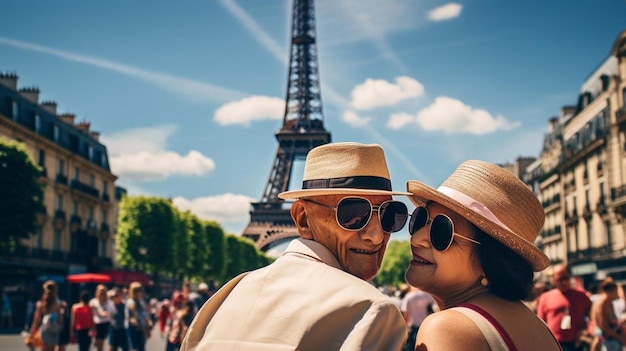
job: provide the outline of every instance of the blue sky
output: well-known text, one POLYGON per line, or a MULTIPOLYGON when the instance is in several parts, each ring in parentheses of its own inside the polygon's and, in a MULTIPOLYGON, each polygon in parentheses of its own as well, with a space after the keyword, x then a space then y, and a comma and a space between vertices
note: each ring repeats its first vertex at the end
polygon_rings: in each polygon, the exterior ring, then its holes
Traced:
MULTIPOLYGON (((119 176, 118 185, 126 187, 131 195, 145 194, 172 198, 179 209, 190 209, 200 217, 218 220, 228 232, 240 234, 249 220, 250 201, 259 201, 267 181, 277 146, 274 133, 280 128, 286 87, 291 11, 290 0, 88 1, 64 1, 4 0, 0 30, 0 71, 19 75, 18 87, 38 87, 41 91, 40 101, 57 101, 59 113, 75 113, 78 121, 89 121, 107 147, 113 172, 119 176)), ((332 134, 332 140, 378 143, 384 146, 395 189, 404 189, 407 179, 417 179, 436 187, 465 159, 480 159, 496 163, 512 162, 519 156, 538 156, 549 117, 559 114, 561 106, 575 104, 583 82, 608 56, 615 39, 626 26, 626 2, 622 0, 535 0, 519 2, 488 0, 449 1, 427 0, 317 0, 316 7, 318 51, 325 126, 332 134)), ((299 187, 302 169, 300 163, 292 176, 292 187, 299 187)))

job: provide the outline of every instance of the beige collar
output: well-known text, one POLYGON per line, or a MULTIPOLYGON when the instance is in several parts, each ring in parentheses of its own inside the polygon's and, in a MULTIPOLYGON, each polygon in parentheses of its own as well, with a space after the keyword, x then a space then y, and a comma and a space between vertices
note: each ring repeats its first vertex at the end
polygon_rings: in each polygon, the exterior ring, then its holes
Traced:
POLYGON ((338 269, 343 270, 335 256, 323 245, 315 241, 306 239, 299 238, 291 241, 283 254, 283 255, 290 254, 297 254, 306 256, 324 263, 338 269))

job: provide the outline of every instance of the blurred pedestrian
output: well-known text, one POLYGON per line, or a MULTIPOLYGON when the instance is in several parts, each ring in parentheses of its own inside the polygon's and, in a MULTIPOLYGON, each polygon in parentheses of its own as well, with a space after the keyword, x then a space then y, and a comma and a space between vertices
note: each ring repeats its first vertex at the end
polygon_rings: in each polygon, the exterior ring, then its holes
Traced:
POLYGON ((177 351, 181 348, 181 343, 186 333, 188 328, 192 321, 195 313, 196 306, 193 301, 187 301, 172 317, 172 321, 166 342, 166 351, 177 351))
POLYGON ((58 287, 54 281, 49 280, 43 283, 43 291, 41 299, 37 302, 33 319, 30 330, 30 336, 32 337, 39 332, 42 344, 42 351, 53 351, 59 343, 59 335, 63 325, 63 311, 58 296, 58 287))
POLYGON ((3 289, 2 294, 2 302, 1 300, 2 306, 0 324, 0 329, 4 328, 13 329, 13 324, 12 307, 10 299, 7 293, 3 289))
POLYGON ((111 323, 110 316, 113 311, 114 307, 107 294, 107 289, 105 285, 99 284, 96 288, 94 297, 89 301, 89 305, 92 311, 95 327, 95 344, 97 351, 103 351, 104 340, 106 339, 109 334, 110 325, 111 323))
POLYGON ((87 291, 82 291, 79 296, 79 301, 72 305, 70 323, 70 342, 74 342, 78 343, 78 351, 89 351, 91 343, 91 333, 94 329, 94 325, 92 309, 89 305, 90 295, 87 291))
POLYGON ((593 331, 594 341, 591 347, 592 351, 600 350, 613 351, 621 351, 622 345, 626 344, 626 335, 621 335, 621 329, 613 308, 613 301, 618 299, 618 287, 612 278, 605 278, 598 288, 598 298, 592 304, 590 315, 590 322, 593 326, 593 331))
POLYGON ((158 318, 160 335, 162 338, 165 337, 165 331, 171 316, 170 309, 170 300, 168 299, 164 299, 161 303, 159 309, 159 313, 158 318))
POLYGON ((108 291, 108 296, 113 305, 113 309, 110 315, 110 320, 111 324, 110 328, 109 345, 110 346, 109 351, 116 351, 120 349, 123 351, 129 351, 129 338, 127 329, 128 321, 126 317, 125 310, 126 308, 123 299, 122 292, 117 288, 113 288, 108 291))
POLYGON ((407 324, 408 334, 408 339, 402 351, 413 351, 416 343, 416 338, 420 325, 429 314, 433 312, 433 307, 436 303, 433 296, 415 287, 410 287, 408 292, 401 301, 400 309, 407 324))
POLYGON ((569 267, 564 265, 557 265, 553 271, 553 280, 554 288, 544 293, 539 297, 537 305, 537 315, 544 320, 561 345, 563 351, 574 351, 578 349, 584 341, 588 334, 586 321, 591 307, 591 301, 585 292, 572 288, 571 283, 571 273, 569 267))
POLYGON ((137 351, 145 351, 146 341, 150 336, 151 328, 149 312, 144 296, 143 287, 141 283, 136 280, 129 285, 128 296, 126 303, 126 314, 128 317, 128 329, 131 349, 137 351))

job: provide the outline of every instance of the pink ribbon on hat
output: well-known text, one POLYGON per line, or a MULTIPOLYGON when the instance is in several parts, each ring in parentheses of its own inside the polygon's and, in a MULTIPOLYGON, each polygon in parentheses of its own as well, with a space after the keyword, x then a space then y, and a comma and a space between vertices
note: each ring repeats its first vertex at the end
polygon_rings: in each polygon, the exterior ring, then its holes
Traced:
POLYGON ((483 216, 510 231, 511 231, 508 227, 497 218, 488 208, 478 201, 467 195, 455 189, 444 186, 440 186, 437 190, 440 192, 457 201, 483 216))

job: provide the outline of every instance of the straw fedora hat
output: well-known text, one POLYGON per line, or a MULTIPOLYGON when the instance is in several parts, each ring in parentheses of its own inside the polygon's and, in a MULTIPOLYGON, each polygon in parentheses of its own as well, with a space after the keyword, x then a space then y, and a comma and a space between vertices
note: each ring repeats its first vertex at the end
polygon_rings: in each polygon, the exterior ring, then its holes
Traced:
POLYGON ((310 151, 306 159, 303 176, 302 189, 283 192, 277 196, 282 199, 297 199, 303 197, 337 194, 356 195, 409 195, 411 193, 392 191, 390 177, 382 147, 376 144, 363 144, 351 142, 325 144, 314 148, 310 151))
POLYGON ((543 207, 530 189, 512 173, 499 166, 482 161, 472 160, 463 163, 446 179, 437 190, 417 181, 407 181, 407 190, 414 195, 408 198, 418 206, 431 201, 438 203, 452 210, 462 216, 501 243, 517 253, 531 264, 534 271, 541 271, 549 265, 549 258, 539 249, 534 245, 534 241, 542 229, 545 218, 543 207))

